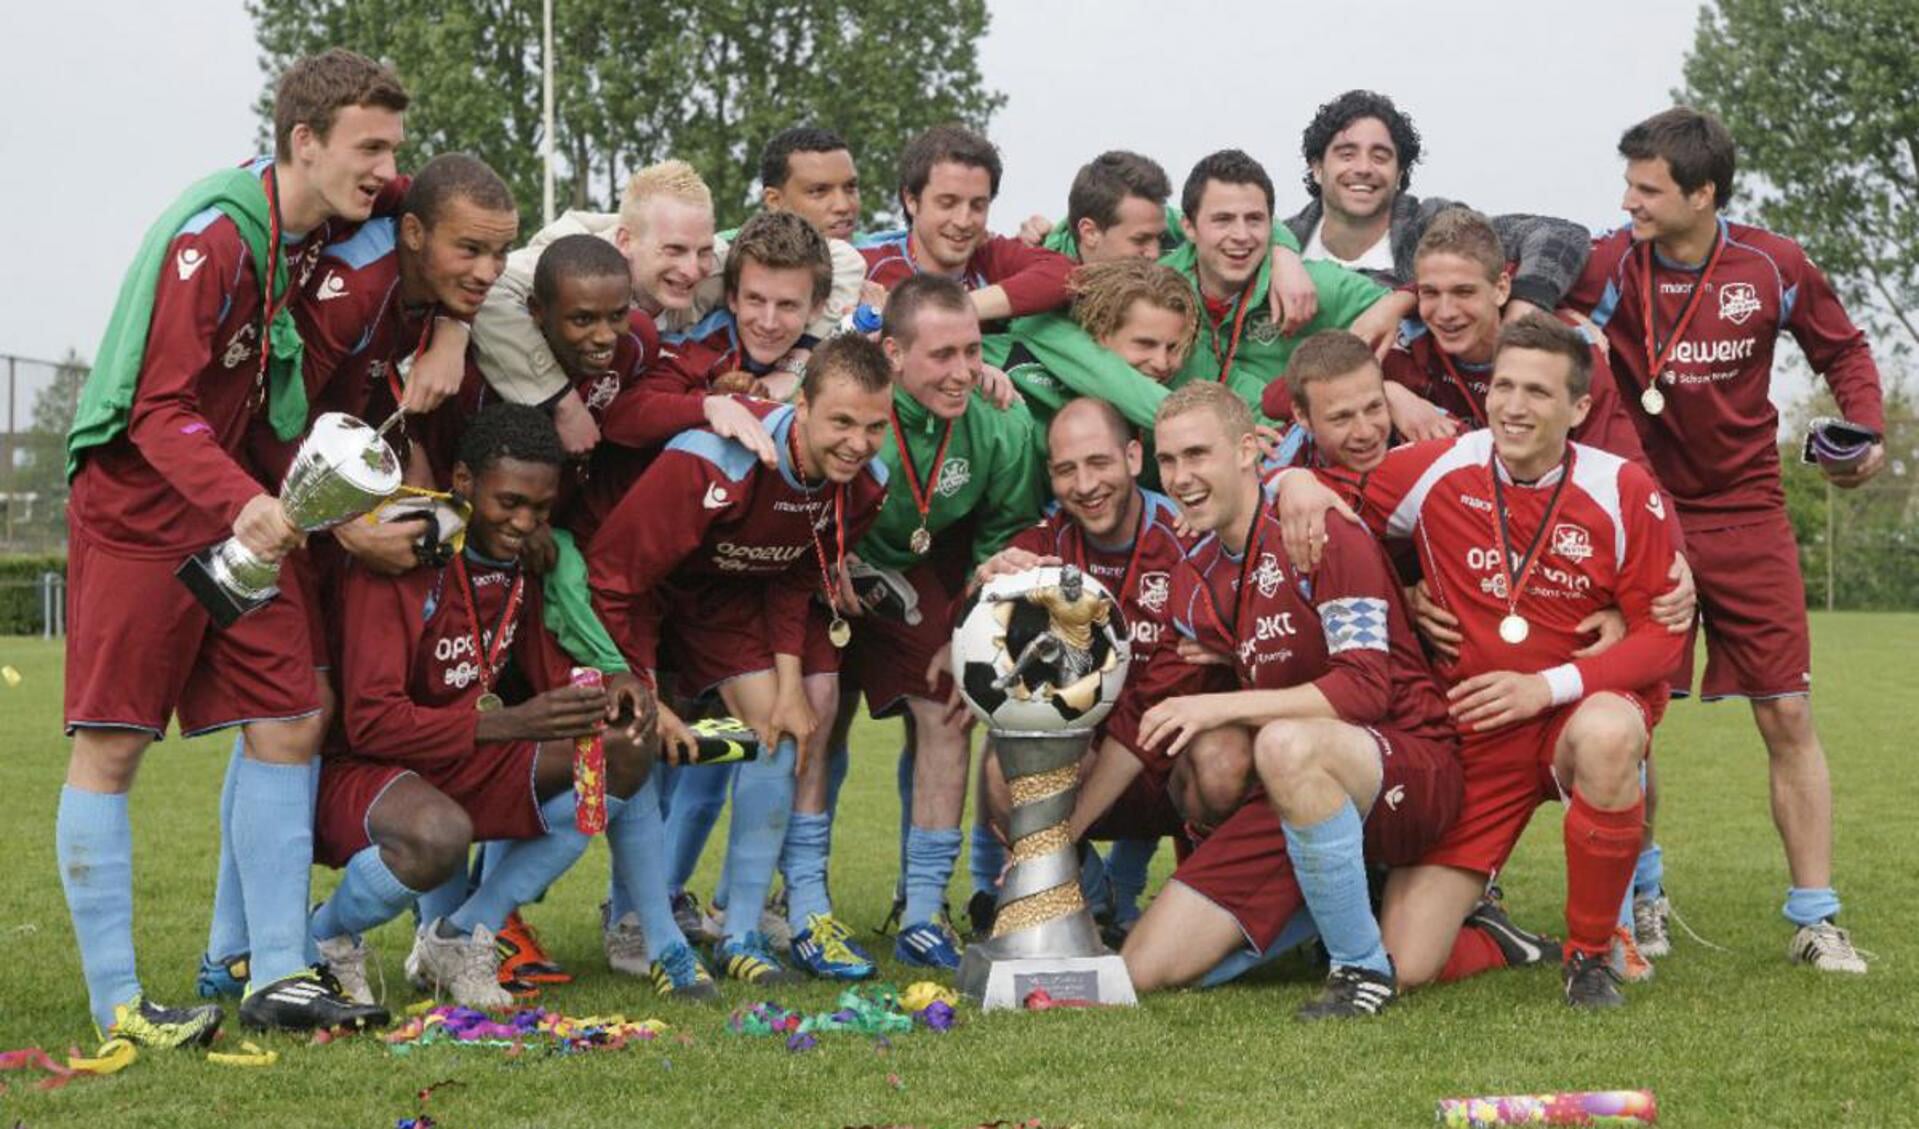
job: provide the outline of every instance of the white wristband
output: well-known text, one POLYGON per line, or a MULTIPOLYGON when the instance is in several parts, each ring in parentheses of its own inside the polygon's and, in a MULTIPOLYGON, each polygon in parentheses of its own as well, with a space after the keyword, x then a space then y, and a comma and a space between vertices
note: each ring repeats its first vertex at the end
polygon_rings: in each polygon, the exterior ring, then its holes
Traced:
POLYGON ((1583 678, 1575 664, 1567 663, 1539 672, 1549 686, 1552 706, 1564 705, 1581 699, 1584 695, 1583 678))

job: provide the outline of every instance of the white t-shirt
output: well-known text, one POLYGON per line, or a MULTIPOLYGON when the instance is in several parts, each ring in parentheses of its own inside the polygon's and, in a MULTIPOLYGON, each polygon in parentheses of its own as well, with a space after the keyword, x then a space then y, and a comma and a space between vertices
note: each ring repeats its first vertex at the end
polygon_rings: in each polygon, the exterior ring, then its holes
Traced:
POLYGON ((1349 269, 1361 271, 1381 271, 1391 274, 1396 268, 1390 244, 1391 231, 1390 226, 1381 234, 1378 240, 1357 258, 1348 260, 1332 253, 1322 241, 1323 220, 1314 229, 1302 252, 1301 259, 1331 261, 1349 269))

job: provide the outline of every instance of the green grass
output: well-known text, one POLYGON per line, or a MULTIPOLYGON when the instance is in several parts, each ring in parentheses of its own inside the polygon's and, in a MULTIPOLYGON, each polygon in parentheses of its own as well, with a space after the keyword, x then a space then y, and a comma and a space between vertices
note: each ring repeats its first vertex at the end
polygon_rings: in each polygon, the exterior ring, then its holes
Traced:
MULTIPOLYGON (((1 1075, 0 1125, 387 1126, 414 1112, 414 1091, 447 1078, 463 1084, 436 1095, 428 1111, 444 1126, 967 1125, 1004 1118, 1090 1125, 1428 1125, 1435 1098, 1474 1093, 1638 1087, 1656 1090, 1667 1124, 1684 1127, 1919 1124, 1919 980, 1903 940, 1919 931, 1912 876, 1919 843, 1910 761, 1919 616, 1815 615, 1820 720, 1833 765, 1840 886, 1848 899, 1847 923, 1879 960, 1867 978, 1819 976, 1784 962, 1783 862, 1767 812, 1764 753, 1742 705, 1676 704, 1659 735, 1669 884, 1689 924, 1730 953, 1684 940, 1621 1014, 1575 1016, 1559 1002, 1554 972, 1507 973, 1416 994, 1380 1021, 1304 1028, 1289 1017, 1314 984, 1302 966, 1284 967, 1252 984, 1160 997, 1135 1010, 983 1016, 966 1008, 954 1033, 900 1037, 886 1054, 861 1037, 827 1037, 816 1051, 789 1055, 778 1042, 726 1035, 723 1010, 673 1006, 603 970, 595 931, 606 856, 599 848, 531 914, 553 949, 583 976, 543 1001, 566 1012, 660 1016, 693 1042, 669 1039, 626 1053, 506 1061, 496 1052, 440 1047, 397 1058, 372 1040, 322 1047, 269 1038, 283 1058, 266 1071, 216 1067, 187 1052, 153 1052, 125 1072, 43 1095, 25 1074, 1 1075)), ((0 829, 5 914, 0 917, 0 1049, 90 1043, 82 981, 54 865, 52 823, 67 747, 59 735, 61 650, 38 641, 0 638, 0 660, 24 675, 18 687, 0 687, 0 793, 15 803, 0 829)), ((150 992, 167 1002, 189 999, 214 876, 217 797, 227 742, 171 740, 153 749, 134 797, 140 965, 150 992)), ((868 925, 883 916, 894 870, 893 731, 863 722, 838 832, 834 879, 844 917, 868 925)), ((1538 926, 1556 922, 1563 889, 1557 807, 1538 816, 1505 879, 1518 916, 1538 926)), ((395 923, 373 934, 390 986, 400 988, 406 926, 395 923)), ((814 986, 781 994, 788 1006, 827 1008, 832 989, 814 986)), ((728 1007, 751 999, 729 987, 728 1007)), ((894 984, 915 979, 888 965, 894 984)))

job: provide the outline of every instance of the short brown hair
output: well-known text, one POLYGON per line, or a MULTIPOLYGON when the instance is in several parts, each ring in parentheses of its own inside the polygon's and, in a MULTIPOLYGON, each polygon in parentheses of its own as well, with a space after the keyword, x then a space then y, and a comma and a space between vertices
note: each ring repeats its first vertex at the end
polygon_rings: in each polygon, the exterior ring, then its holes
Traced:
POLYGON ((812 272, 812 302, 817 306, 830 296, 833 280, 833 268, 830 249, 824 237, 812 224, 795 213, 762 211, 754 215, 737 233, 728 249, 723 271, 724 294, 736 296, 744 265, 749 259, 767 269, 804 269, 812 272))
POLYGON ((916 332, 919 313, 922 308, 929 306, 957 313, 975 312, 971 296, 959 282, 945 276, 921 272, 905 280, 891 290, 882 312, 881 337, 895 339, 902 346, 909 346, 916 332))
POLYGON ((1418 261, 1431 254, 1452 254, 1481 266, 1489 282, 1497 282, 1508 263, 1501 240, 1490 222, 1482 214, 1462 206, 1444 209, 1428 224, 1416 247, 1414 257, 1415 267, 1418 261))
POLYGON ((1709 182, 1715 189, 1715 206, 1722 209, 1732 200, 1736 167, 1736 145, 1728 129, 1715 115, 1680 105, 1661 112, 1631 127, 1622 135, 1617 151, 1628 160, 1665 159, 1678 186, 1688 195, 1709 182))
POLYGON ((800 395, 810 402, 817 398, 827 380, 837 378, 852 382, 860 391, 870 393, 890 390, 892 380, 891 367, 883 349, 876 343, 861 334, 843 333, 829 338, 814 349, 809 359, 800 389, 800 395))
POLYGON ((1184 324, 1179 345, 1183 354, 1189 351, 1197 333, 1199 304, 1191 284, 1177 270, 1147 259, 1129 258, 1078 267, 1068 281, 1072 296, 1071 317, 1096 342, 1122 327, 1135 301, 1143 301, 1181 316, 1184 324))
POLYGON ((1302 340, 1292 353, 1284 376, 1295 405, 1302 410, 1309 410, 1310 386, 1348 375, 1366 368, 1378 369, 1378 361, 1371 348, 1359 337, 1345 330, 1332 329, 1317 332, 1302 340))
POLYGON ((1562 356, 1569 362, 1568 387, 1574 401, 1590 393, 1592 363, 1590 346, 1580 332, 1549 314, 1533 312, 1505 325, 1499 333, 1494 358, 1495 368, 1499 356, 1511 349, 1528 349, 1562 356))
POLYGON ((924 191, 934 167, 941 163, 952 163, 985 170, 989 177, 989 197, 997 198, 1003 170, 1000 154, 992 142, 979 133, 957 124, 934 126, 909 141, 902 152, 900 160, 899 193, 902 212, 911 218, 904 198, 909 195, 918 196, 924 191))
POLYGON ((1164 205, 1171 193, 1170 181, 1163 167, 1149 157, 1125 150, 1112 150, 1101 154, 1078 171, 1069 189, 1067 227, 1076 229, 1080 219, 1091 219, 1099 230, 1104 231, 1117 223, 1119 205, 1128 197, 1137 197, 1158 207, 1164 205))
POLYGON ((712 200, 710 190, 693 166, 683 160, 671 159, 644 168, 633 174, 623 194, 619 210, 620 224, 630 235, 638 235, 643 227, 641 220, 645 203, 656 197, 668 197, 712 211, 712 200))
POLYGON ((339 110, 352 106, 377 107, 400 113, 408 109, 409 95, 393 70, 357 53, 335 47, 319 55, 303 57, 292 64, 277 82, 274 103, 275 159, 285 161, 291 158, 291 136, 296 126, 305 125, 324 143, 339 110))
POLYGON ((1235 441, 1254 432, 1255 424, 1251 410, 1243 399, 1224 385, 1213 381, 1193 381, 1173 390, 1161 404, 1155 415, 1156 426, 1170 419, 1193 411, 1204 410, 1212 412, 1226 428, 1229 440, 1235 441))

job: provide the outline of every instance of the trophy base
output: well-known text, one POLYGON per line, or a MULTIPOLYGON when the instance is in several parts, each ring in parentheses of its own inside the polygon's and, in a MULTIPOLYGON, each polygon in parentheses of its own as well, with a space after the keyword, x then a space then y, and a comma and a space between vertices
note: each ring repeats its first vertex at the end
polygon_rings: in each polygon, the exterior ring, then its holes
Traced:
POLYGON ((1032 957, 1002 956, 995 952, 992 940, 969 945, 963 954, 957 981, 958 990, 985 1010, 1020 1009, 1028 994, 1043 988, 1054 1000, 1116 1005, 1135 1005, 1138 1000, 1121 956, 1110 952, 1092 956, 1032 957))
POLYGON ((215 623, 223 629, 230 627, 241 618, 269 602, 278 594, 278 588, 269 588, 260 595, 251 597, 233 592, 221 582, 215 571, 214 559, 220 546, 215 545, 188 557, 176 570, 176 575, 209 613, 215 623))

